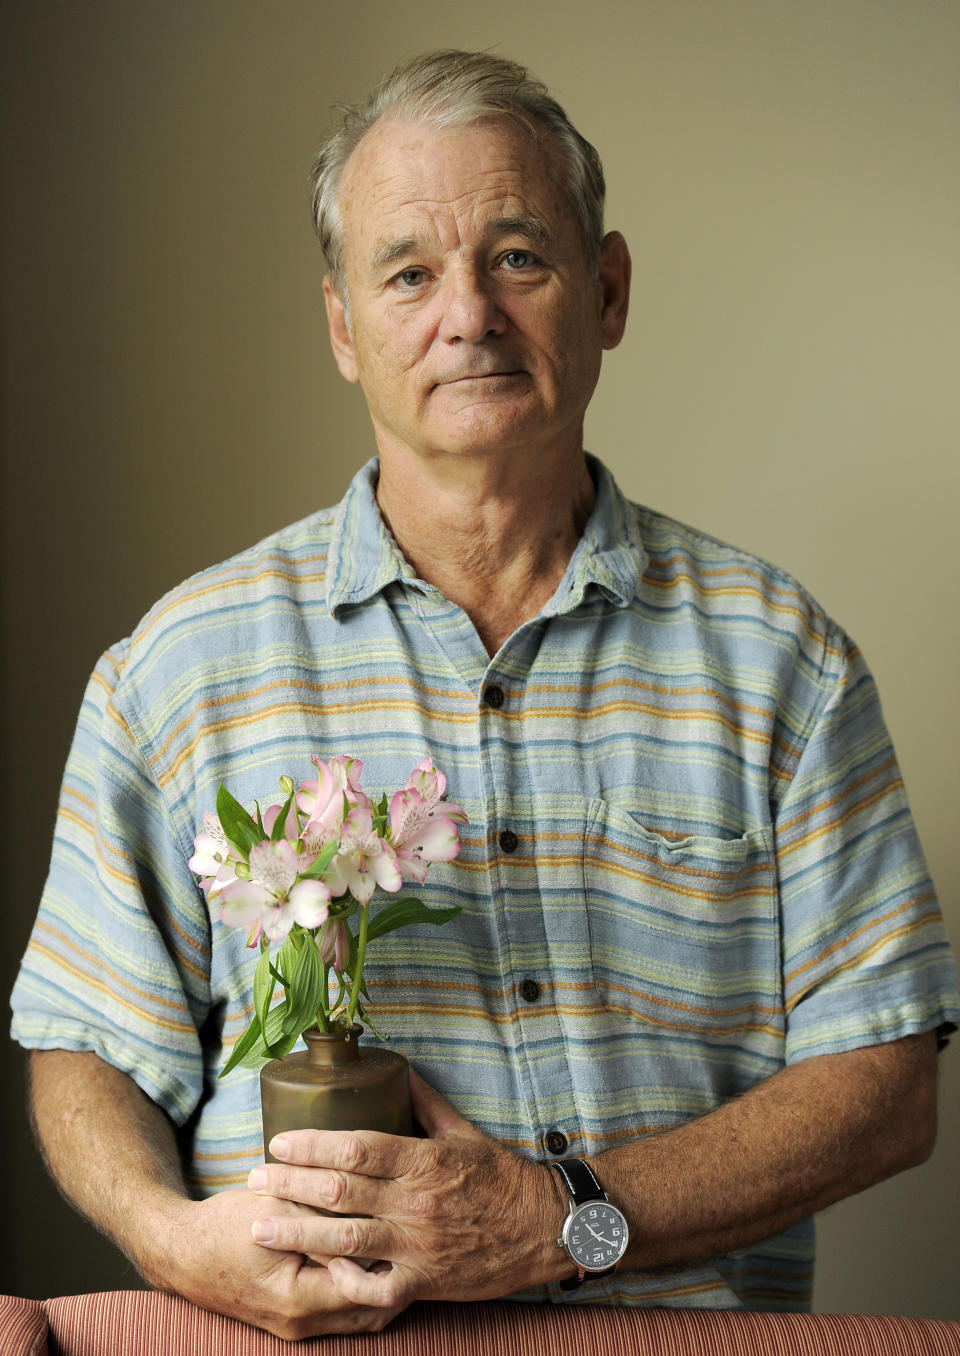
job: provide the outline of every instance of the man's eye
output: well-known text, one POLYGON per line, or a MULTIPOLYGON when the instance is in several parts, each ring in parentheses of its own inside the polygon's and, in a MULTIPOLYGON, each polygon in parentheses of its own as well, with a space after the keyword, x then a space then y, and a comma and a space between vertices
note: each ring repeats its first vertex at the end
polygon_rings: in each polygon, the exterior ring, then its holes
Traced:
POLYGON ((502 263, 508 270, 517 271, 528 267, 535 262, 535 257, 532 252, 524 250, 511 250, 503 256, 502 263))
POLYGON ((415 288, 421 285, 424 279, 425 273, 423 269, 416 268, 404 269, 396 278, 403 286, 410 288, 415 288))

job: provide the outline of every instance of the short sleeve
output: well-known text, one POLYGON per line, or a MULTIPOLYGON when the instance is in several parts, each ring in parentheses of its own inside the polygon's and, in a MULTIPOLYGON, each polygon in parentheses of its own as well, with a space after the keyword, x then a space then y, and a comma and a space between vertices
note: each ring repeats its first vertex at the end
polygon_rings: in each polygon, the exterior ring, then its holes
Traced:
POLYGON ((128 1075, 180 1125, 190 1116, 203 1092, 204 1064, 199 1033, 209 1012, 210 928, 204 901, 188 869, 190 847, 180 842, 167 806, 137 739, 134 707, 124 698, 122 678, 126 649, 122 644, 102 658, 88 684, 61 789, 51 865, 37 918, 12 996, 14 1038, 28 1048, 92 1051, 128 1075))
POLYGON ((912 819, 896 757, 885 726, 874 681, 859 651, 839 629, 827 635, 816 703, 786 789, 775 811, 776 858, 780 898, 787 1062, 889 1041, 930 1029, 953 1030, 960 1019, 957 974, 934 889, 912 819))

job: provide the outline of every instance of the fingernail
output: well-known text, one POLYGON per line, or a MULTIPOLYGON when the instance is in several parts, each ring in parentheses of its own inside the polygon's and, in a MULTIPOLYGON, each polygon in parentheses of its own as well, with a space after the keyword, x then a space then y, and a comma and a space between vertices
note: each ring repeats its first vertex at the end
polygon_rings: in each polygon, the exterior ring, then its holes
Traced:
POLYGON ((266 1183, 266 1175, 265 1168, 259 1167, 250 1171, 247 1186, 252 1190, 259 1190, 265 1187, 266 1183))
POLYGON ((282 1136, 278 1136, 271 1140, 269 1148, 274 1157, 281 1159, 285 1159, 290 1155, 289 1142, 282 1136))
POLYGON ((275 1226, 271 1220, 255 1220, 252 1225, 252 1236, 255 1242, 268 1242, 273 1240, 275 1235, 275 1226))

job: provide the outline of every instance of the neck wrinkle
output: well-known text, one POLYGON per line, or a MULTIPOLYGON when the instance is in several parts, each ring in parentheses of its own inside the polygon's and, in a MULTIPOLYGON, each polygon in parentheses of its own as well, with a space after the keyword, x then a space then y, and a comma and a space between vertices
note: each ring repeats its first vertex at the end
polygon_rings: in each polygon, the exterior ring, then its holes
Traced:
POLYGON ((506 493, 496 479, 472 493, 466 485, 437 481, 414 487, 381 472, 376 495, 384 521, 415 573, 467 612, 491 655, 520 624, 536 615, 555 591, 580 540, 595 503, 596 490, 581 451, 578 466, 558 468, 551 475, 538 477, 534 486, 513 484, 506 493))

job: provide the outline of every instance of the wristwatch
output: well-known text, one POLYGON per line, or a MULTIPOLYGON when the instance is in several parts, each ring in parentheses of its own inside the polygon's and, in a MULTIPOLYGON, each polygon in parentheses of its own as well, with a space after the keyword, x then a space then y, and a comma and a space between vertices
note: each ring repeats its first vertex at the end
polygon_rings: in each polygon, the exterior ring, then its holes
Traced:
POLYGON ((567 1159, 552 1164, 563 1180, 570 1197, 568 1214, 557 1244, 565 1249, 579 1271, 577 1276, 560 1282, 562 1289, 575 1289, 585 1280, 608 1275, 615 1271, 626 1251, 629 1235, 627 1220, 621 1211, 611 1203, 587 1163, 580 1159, 567 1159))

